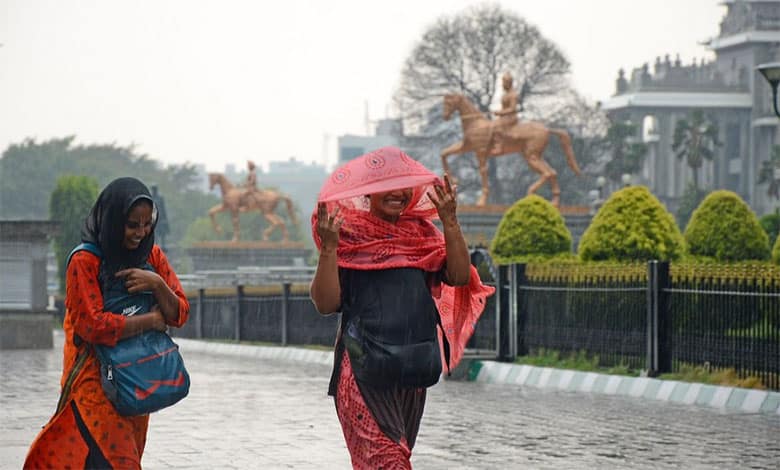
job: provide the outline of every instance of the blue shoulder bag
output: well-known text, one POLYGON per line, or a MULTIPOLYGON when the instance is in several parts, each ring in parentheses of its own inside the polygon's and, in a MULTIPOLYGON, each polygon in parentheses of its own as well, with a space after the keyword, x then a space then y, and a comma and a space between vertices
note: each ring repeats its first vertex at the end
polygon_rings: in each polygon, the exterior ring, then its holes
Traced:
MULTIPOLYGON (((149 330, 137 335, 118 341, 114 347, 92 344, 100 364, 101 381, 103 390, 120 415, 127 416, 144 415, 175 404, 189 394, 190 379, 177 346, 167 333, 154 330, 149 330)), ((109 280, 109 285, 102 288, 104 310, 112 313, 130 316, 149 312, 156 301, 151 292, 129 293, 122 278, 109 280)), ((75 252, 86 250, 102 258, 102 252, 95 244, 83 243, 73 249, 68 258, 68 263, 75 252)), ((148 261, 142 269, 154 270, 148 261)))

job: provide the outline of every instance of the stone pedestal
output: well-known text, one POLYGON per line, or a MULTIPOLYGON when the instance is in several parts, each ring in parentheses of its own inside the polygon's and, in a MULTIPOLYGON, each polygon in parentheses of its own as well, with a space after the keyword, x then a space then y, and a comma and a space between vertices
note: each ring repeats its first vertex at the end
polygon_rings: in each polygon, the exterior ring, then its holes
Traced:
MULTIPOLYGON (((473 248, 489 248, 498 226, 504 213, 511 207, 507 205, 487 205, 483 206, 458 206, 458 219, 465 238, 468 245, 473 248)), ((572 236, 573 249, 576 250, 579 240, 592 219, 588 207, 572 206, 564 206, 559 209, 572 236)))
POLYGON ((48 299, 46 274, 46 264, 50 236, 56 232, 58 223, 49 221, 5 221, 0 221, 0 349, 52 348, 53 310, 48 310, 48 299))
POLYGON ((187 250, 187 254, 192 258, 194 271, 235 270, 240 267, 252 266, 256 267, 287 266, 304 266, 311 255, 311 250, 304 247, 303 243, 297 242, 264 242, 260 241, 230 242, 214 241, 197 243, 187 250))

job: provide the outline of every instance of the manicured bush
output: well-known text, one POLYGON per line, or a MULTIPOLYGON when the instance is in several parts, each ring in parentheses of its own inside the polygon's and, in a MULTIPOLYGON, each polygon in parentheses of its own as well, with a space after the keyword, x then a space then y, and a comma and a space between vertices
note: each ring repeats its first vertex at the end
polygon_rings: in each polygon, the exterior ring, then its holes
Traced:
POLYGON ((684 251, 684 241, 673 217, 656 197, 645 186, 631 186, 614 192, 596 214, 580 240, 579 249, 579 257, 585 261, 594 261, 609 260, 620 261, 675 260, 680 258, 684 251))
POLYGON ((779 235, 776 239, 771 253, 772 261, 777 264, 780 264, 780 237, 779 235))
POLYGON ((725 190, 719 190, 709 194, 694 212, 685 231, 685 237, 690 255, 708 257, 721 261, 760 260, 769 259, 770 252, 769 237, 761 227, 756 216, 750 208, 736 193, 725 190))
POLYGON ((495 263, 500 264, 546 260, 558 256, 564 256, 571 253, 572 237, 558 210, 549 202, 541 197, 535 195, 531 195, 519 200, 506 211, 499 224, 490 248, 491 256, 495 263))

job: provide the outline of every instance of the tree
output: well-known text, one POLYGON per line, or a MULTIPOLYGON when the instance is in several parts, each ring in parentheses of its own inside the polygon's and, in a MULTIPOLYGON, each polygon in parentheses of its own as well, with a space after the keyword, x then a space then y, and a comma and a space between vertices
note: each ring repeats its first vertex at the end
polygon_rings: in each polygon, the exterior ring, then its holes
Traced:
POLYGON ((54 244, 58 267, 60 292, 64 294, 65 290, 65 265, 68 254, 81 240, 81 229, 84 221, 97 197, 98 191, 98 182, 93 178, 84 176, 64 175, 57 179, 56 186, 49 199, 49 208, 50 218, 59 222, 59 231, 54 237, 54 244))
POLYGON ((763 184, 768 183, 767 194, 770 198, 780 199, 780 145, 775 145, 772 149, 772 153, 770 159, 762 162, 762 166, 759 173, 758 183, 763 184))
POLYGON ((113 144, 96 144, 76 145, 74 135, 40 142, 30 139, 9 146, 0 157, 0 218, 46 218, 50 212, 47 206, 58 177, 65 174, 91 176, 101 187, 117 177, 131 175, 137 177, 149 186, 156 184, 166 203, 171 231, 166 241, 168 245, 176 245, 182 238, 188 226, 198 217, 205 215, 209 208, 218 203, 218 197, 192 188, 195 170, 192 164, 164 166, 159 162, 137 151, 132 145, 124 147, 113 144))
POLYGON ((718 130, 716 125, 704 115, 703 110, 693 110, 688 119, 681 119, 676 123, 672 147, 678 159, 685 160, 688 166, 693 170, 694 184, 699 188, 699 172, 704 160, 712 161, 714 154, 714 148, 721 145, 718 139, 718 130))
MULTIPOLYGON (((453 16, 443 16, 425 32, 403 66, 400 82, 395 99, 404 120, 404 128, 422 136, 432 144, 425 153, 415 156, 434 168, 439 166, 438 150, 455 141, 460 130, 456 119, 444 123, 441 117, 442 95, 449 93, 462 93, 488 116, 499 91, 499 77, 506 72, 512 73, 518 93, 518 105, 527 117, 545 118, 570 100, 572 94, 567 79, 570 68, 569 61, 554 43, 543 36, 537 28, 518 16, 495 5, 483 5, 466 10, 453 16)), ((496 165, 510 165, 512 159, 491 159, 490 182, 495 194, 500 194, 496 165)), ((516 178, 509 178, 513 183, 516 192, 516 178)))
POLYGON ((767 214, 759 218, 759 223, 764 231, 766 232, 769 238, 770 244, 777 239, 780 232, 780 209, 775 209, 775 213, 767 214))
POLYGON ((678 226, 684 229, 687 225, 694 211, 701 203, 710 192, 710 191, 698 188, 693 182, 689 182, 680 200, 676 213, 678 226))
POLYGON ((608 179, 617 184, 621 184, 623 174, 635 174, 641 169, 644 158, 647 152, 647 145, 637 139, 637 126, 628 121, 624 122, 614 122, 610 125, 603 142, 609 159, 604 169, 605 175, 608 179))

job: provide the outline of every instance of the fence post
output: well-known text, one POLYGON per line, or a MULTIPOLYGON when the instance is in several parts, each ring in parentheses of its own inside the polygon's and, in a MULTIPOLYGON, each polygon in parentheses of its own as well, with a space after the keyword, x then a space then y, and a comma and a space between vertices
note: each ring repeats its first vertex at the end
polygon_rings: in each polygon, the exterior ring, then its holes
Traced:
POLYGON ((196 324, 196 338, 201 339, 203 338, 204 311, 205 292, 205 288, 199 288, 196 303, 196 311, 197 315, 196 324))
POLYGON ((517 300, 518 292, 515 266, 513 263, 508 270, 508 280, 509 284, 507 304, 508 304, 507 330, 508 334, 507 353, 507 362, 513 362, 517 354, 517 300))
POLYGON ((528 305, 523 303, 523 295, 521 287, 527 284, 526 271, 527 263, 514 264, 514 281, 515 291, 513 294, 512 301, 514 305, 514 318, 513 322, 515 329, 513 336, 515 339, 515 349, 514 354, 515 356, 528 354, 528 349, 525 340, 525 330, 528 311, 523 309, 523 305, 528 305))
POLYGON ((289 307, 291 292, 291 283, 285 281, 282 286, 283 288, 283 297, 281 313, 281 345, 286 346, 288 342, 288 319, 289 307))
POLYGON ((498 320, 497 325, 497 335, 496 337, 498 349, 498 360, 503 361, 512 361, 515 359, 510 356, 509 349, 510 338, 509 323, 510 312, 509 301, 510 292, 509 279, 509 271, 508 266, 502 265, 498 267, 496 282, 496 300, 497 316, 498 320))
POLYGON ((664 373, 672 372, 672 336, 673 330, 671 308, 668 289, 671 288, 670 263, 666 261, 657 262, 657 273, 656 277, 657 289, 657 299, 656 303, 657 315, 657 372, 664 373))
POLYGON ((648 376, 653 377, 657 375, 658 366, 657 355, 657 302, 658 296, 657 281, 658 261, 652 260, 648 262, 647 283, 647 295, 646 342, 646 368, 648 376))
POLYGON ((243 310, 244 298, 245 294, 243 285, 237 285, 237 305, 234 326, 234 337, 236 341, 241 341, 241 322, 243 310))
POLYGON ((657 376, 658 374, 671 371, 671 318, 668 299, 669 293, 665 290, 670 287, 669 262, 653 260, 648 262, 647 316, 646 365, 648 376, 657 376))

